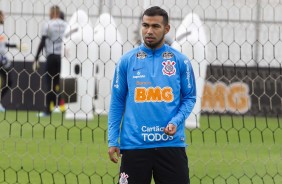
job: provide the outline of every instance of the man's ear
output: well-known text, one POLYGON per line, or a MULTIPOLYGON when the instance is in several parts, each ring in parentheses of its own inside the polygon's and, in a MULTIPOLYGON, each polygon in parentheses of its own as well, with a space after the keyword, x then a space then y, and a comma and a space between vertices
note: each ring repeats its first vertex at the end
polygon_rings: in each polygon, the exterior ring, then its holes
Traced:
POLYGON ((170 30, 170 25, 168 23, 165 27, 165 34, 167 34, 170 30))

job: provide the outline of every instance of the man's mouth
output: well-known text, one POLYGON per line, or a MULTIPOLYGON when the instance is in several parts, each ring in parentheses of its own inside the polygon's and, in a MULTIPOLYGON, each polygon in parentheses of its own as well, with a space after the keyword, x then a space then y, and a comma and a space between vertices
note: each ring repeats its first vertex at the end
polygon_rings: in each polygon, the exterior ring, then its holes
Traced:
POLYGON ((146 41, 151 42, 155 39, 152 37, 146 37, 146 41))

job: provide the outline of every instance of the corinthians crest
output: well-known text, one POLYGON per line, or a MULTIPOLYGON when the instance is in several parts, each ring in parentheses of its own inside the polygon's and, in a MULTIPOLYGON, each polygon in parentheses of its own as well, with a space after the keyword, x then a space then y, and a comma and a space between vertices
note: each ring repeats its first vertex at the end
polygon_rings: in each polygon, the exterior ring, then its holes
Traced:
POLYGON ((168 61, 163 61, 162 63, 163 67, 162 71, 164 75, 166 75, 170 76, 175 75, 176 72, 175 63, 176 65, 175 61, 174 61, 166 60, 168 61))
POLYGON ((129 176, 123 172, 123 173, 120 174, 120 176, 119 183, 122 184, 128 184, 128 180, 127 179, 129 176))

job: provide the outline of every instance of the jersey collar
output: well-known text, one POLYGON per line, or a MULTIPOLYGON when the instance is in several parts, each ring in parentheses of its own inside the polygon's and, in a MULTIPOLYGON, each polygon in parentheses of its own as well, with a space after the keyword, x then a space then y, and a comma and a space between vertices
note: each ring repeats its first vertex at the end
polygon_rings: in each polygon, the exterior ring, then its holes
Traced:
POLYGON ((141 49, 149 55, 157 54, 158 55, 162 54, 166 49, 167 45, 165 44, 163 44, 160 48, 154 49, 149 48, 144 45, 144 44, 143 42, 140 46, 141 49))

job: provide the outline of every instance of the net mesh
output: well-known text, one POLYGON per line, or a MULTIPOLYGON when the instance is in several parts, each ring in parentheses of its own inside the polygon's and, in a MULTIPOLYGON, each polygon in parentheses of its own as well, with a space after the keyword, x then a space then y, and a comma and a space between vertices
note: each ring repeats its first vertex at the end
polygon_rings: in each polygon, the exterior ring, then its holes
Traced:
MULTIPOLYGON (((51 0, 0 0, 0 6, 5 15, 5 22, 3 32, 7 42, 25 46, 26 50, 7 49, 5 55, 12 63, 11 69, 7 71, 8 79, 1 77, 1 92, 8 91, 1 98, 1 103, 6 109, 0 113, 0 183, 91 183, 100 184, 117 183, 119 166, 110 162, 107 153, 107 115, 111 93, 111 85, 115 64, 122 54, 139 45, 141 41, 139 32, 141 12, 150 5, 158 5, 167 10, 170 16, 171 31, 166 37, 167 42, 184 53, 191 59, 200 93, 197 94, 197 110, 193 111, 194 123, 186 130, 191 183, 221 184, 250 183, 282 183, 282 143, 281 112, 282 102, 281 73, 282 50, 281 32, 282 4, 278 1, 255 0, 225 1, 203 0, 196 1, 168 0, 141 1, 135 0, 51 0), (58 96, 65 96, 62 105, 59 99, 52 106, 61 105, 61 110, 47 117, 38 117, 37 113, 46 105, 45 98, 48 92, 44 89, 44 76, 49 75, 43 68, 35 72, 31 68, 41 37, 41 28, 48 18, 49 8, 54 4, 58 5, 65 14, 65 18, 68 23, 81 22, 72 15, 81 10, 86 13, 86 22, 82 27, 81 34, 89 37, 76 38, 76 37, 65 38, 62 62, 67 63, 60 77, 65 78, 58 96), (68 89, 66 84, 75 84, 68 89), (73 106, 69 102, 80 102, 73 106), (8 82, 9 77, 13 82, 8 82)), ((43 53, 39 59, 43 66, 46 59, 43 53)))

